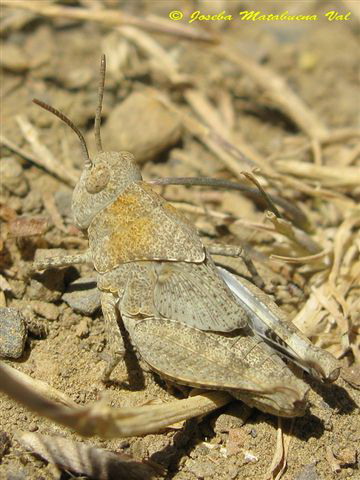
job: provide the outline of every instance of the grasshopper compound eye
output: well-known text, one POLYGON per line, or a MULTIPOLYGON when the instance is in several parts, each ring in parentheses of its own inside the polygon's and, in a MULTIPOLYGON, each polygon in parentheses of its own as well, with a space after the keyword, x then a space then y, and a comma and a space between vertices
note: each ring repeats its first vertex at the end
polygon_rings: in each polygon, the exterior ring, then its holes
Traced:
POLYGON ((88 193, 93 194, 97 193, 103 190, 108 185, 110 178, 110 172, 108 166, 104 163, 95 164, 91 169, 90 173, 86 180, 85 187, 88 193))

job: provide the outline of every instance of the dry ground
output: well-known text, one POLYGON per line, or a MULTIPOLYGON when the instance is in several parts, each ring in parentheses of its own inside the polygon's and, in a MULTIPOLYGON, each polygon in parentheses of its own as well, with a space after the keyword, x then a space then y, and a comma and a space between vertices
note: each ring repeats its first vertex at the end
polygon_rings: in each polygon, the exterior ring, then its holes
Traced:
MULTIPOLYGON (((56 119, 30 102, 36 96, 60 108, 84 131, 90 151, 94 152, 92 124, 95 110, 99 57, 105 51, 108 63, 102 130, 105 148, 135 150, 145 179, 169 176, 214 176, 248 184, 240 172, 251 167, 219 140, 207 136, 206 124, 246 155, 260 171, 257 177, 268 193, 280 196, 304 211, 306 223, 287 210, 280 209, 292 223, 283 236, 277 223, 265 218, 263 205, 240 193, 204 188, 168 187, 158 190, 184 210, 206 240, 246 245, 277 302, 309 337, 341 359, 346 378, 348 366, 359 366, 359 207, 359 133, 354 131, 359 122, 359 19, 356 15, 356 2, 290 2, 297 12, 354 11, 350 21, 286 22, 193 22, 190 26, 220 40, 222 47, 149 30, 146 24, 120 29, 101 18, 98 8, 120 8, 137 19, 153 14, 166 18, 170 10, 194 11, 211 9, 202 2, 169 1, 145 2, 88 0, 56 3, 60 7, 68 4, 85 10, 92 19, 67 18, 58 11, 51 19, 46 11, 47 2, 29 2, 36 10, 20 10, 15 0, 1 7, 2 182, 0 199, 1 235, 1 305, 22 310, 28 327, 28 337, 22 358, 8 363, 62 391, 81 405, 94 401, 106 390, 106 399, 112 406, 134 406, 156 399, 166 402, 173 398, 159 379, 141 370, 131 355, 115 369, 113 385, 105 387, 100 380, 106 343, 101 312, 78 314, 61 299, 75 278, 93 275, 90 267, 74 267, 31 276, 29 272, 36 248, 59 248, 74 251, 86 248, 86 236, 71 225, 70 198, 82 161, 76 136, 56 119), (294 104, 285 84, 276 93, 271 88, 272 74, 283 79, 302 105, 294 104), (112 119, 115 109, 134 92, 144 92, 112 119), (157 98, 162 94, 174 108, 166 109, 157 98), (291 225, 299 227, 301 239, 292 237, 291 225), (271 254, 287 257, 281 260, 268 259, 271 254), (53 155, 53 163, 43 164, 50 157, 45 145, 53 155), (286 261, 289 257, 301 259, 295 263, 286 261), (253 64, 270 69, 257 71, 253 64)), ((236 416, 229 422, 222 411, 186 428, 148 436, 106 441, 97 438, 85 441, 116 452, 124 452, 139 460, 148 459, 164 467, 166 479, 265 479, 276 448, 277 419, 254 410, 244 423, 236 416)), ((351 383, 340 378, 335 385, 324 387, 311 380, 311 413, 294 421, 283 479, 360 479, 358 459, 360 439, 359 402, 359 373, 355 373, 351 383)), ((9 446, 2 456, 0 436, 0 478, 10 480, 72 478, 26 452, 13 436, 18 430, 78 437, 67 430, 41 419, 2 395, 0 399, 0 430, 8 436, 9 446)), ((253 3, 268 12, 282 11, 276 2, 223 1, 213 2, 212 9, 235 13, 253 3)))

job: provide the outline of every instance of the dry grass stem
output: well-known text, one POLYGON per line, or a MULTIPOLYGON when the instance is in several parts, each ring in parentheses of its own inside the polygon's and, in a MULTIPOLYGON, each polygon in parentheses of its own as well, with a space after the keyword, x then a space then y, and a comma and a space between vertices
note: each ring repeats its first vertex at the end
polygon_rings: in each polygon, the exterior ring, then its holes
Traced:
POLYGON ((190 77, 179 73, 177 64, 164 48, 149 35, 138 28, 127 26, 119 27, 119 33, 132 42, 146 54, 167 77, 171 83, 175 84, 186 83, 190 82, 190 77))
POLYGON ((270 257, 271 260, 276 260, 283 261, 287 263, 297 264, 308 263, 316 263, 318 262, 329 255, 330 251, 331 250, 327 249, 323 251, 313 255, 311 255, 300 257, 290 257, 272 254, 270 257))
MULTIPOLYGON (((196 114, 202 119, 203 124, 190 115, 180 114, 184 124, 191 134, 198 137, 216 156, 220 158, 229 169, 240 179, 242 169, 247 166, 252 168, 256 166, 260 167, 268 173, 272 173, 272 169, 268 163, 254 147, 250 145, 238 134, 236 144, 233 143, 231 133, 222 120, 215 109, 203 94, 198 90, 193 89, 185 91, 185 97, 188 102, 196 114)), ((177 107, 168 105, 172 108, 177 107)))
POLYGON ((71 186, 75 186, 80 174, 77 170, 64 166, 56 160, 54 156, 48 148, 40 141, 38 132, 25 116, 17 116, 16 119, 21 130, 25 138, 29 143, 36 157, 36 164, 71 186))
POLYGON ((40 1, 33 0, 29 2, 26 0, 17 0, 14 5, 14 0, 2 0, 3 6, 14 7, 23 9, 45 16, 52 18, 66 18, 70 19, 96 22, 108 26, 114 26, 129 25, 141 28, 147 31, 171 35, 190 40, 208 42, 212 43, 217 42, 214 36, 207 33, 207 32, 196 29, 187 25, 176 25, 175 22, 165 21, 160 17, 152 15, 150 19, 144 18, 140 18, 118 10, 106 9, 101 10, 84 8, 71 7, 40 1))
POLYGON ((323 248, 308 235, 303 231, 296 228, 289 222, 283 219, 276 217, 273 212, 268 211, 266 214, 266 218, 271 221, 276 231, 287 238, 297 246, 301 252, 313 254, 317 254, 321 252, 323 248))
MULTIPOLYGON (((236 146, 220 135, 214 130, 198 120, 193 116, 186 113, 158 91, 148 88, 149 93, 155 96, 161 103, 178 116, 186 130, 192 135, 197 138, 217 157, 221 160, 224 164, 237 178, 242 179, 242 173, 244 166, 253 168, 257 166, 270 173, 274 173, 267 164, 266 160, 259 155, 253 148, 245 143, 240 143, 238 140, 236 146)), ((200 103, 196 102, 198 108, 200 103)), ((202 112, 201 108, 198 113, 202 112)), ((205 100, 202 97, 202 102, 205 100)))
POLYGON ((243 175, 257 187, 260 194, 264 200, 267 205, 269 209, 276 217, 281 218, 282 218, 282 216, 276 207, 270 195, 268 195, 264 189, 260 184, 259 182, 253 174, 249 172, 243 172, 243 175))
POLYGON ((11 151, 17 154, 23 158, 30 161, 32 163, 37 166, 42 166, 40 167, 45 168, 43 165, 39 164, 37 157, 29 152, 28 152, 23 149, 19 147, 4 135, 0 133, 0 143, 3 145, 11 151))
POLYGON ((360 185, 360 170, 358 167, 346 166, 336 167, 312 164, 294 161, 285 161, 279 160, 275 165, 277 170, 283 174, 288 174, 303 178, 306 178, 320 182, 323 186, 330 187, 355 187, 360 185))
POLYGON ((320 141, 329 136, 329 130, 314 113, 305 104, 293 91, 282 77, 274 72, 269 68, 261 65, 231 45, 227 44, 215 48, 214 52, 222 58, 226 58, 237 65, 260 87, 264 90, 274 104, 294 121, 299 127, 303 131, 312 139, 320 141))
POLYGON ((305 183, 304 181, 296 179, 286 175, 279 174, 270 177, 273 179, 278 181, 285 186, 290 187, 299 192, 301 192, 311 197, 317 198, 321 198, 328 201, 340 203, 342 209, 353 209, 356 205, 354 201, 347 196, 333 190, 323 188, 319 187, 313 187, 305 183))

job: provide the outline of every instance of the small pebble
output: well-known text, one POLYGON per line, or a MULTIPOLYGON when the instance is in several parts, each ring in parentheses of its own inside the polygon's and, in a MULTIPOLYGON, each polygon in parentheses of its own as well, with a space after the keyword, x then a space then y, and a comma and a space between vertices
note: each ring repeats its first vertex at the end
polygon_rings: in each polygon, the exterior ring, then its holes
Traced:
POLYGON ((9 222, 9 232, 11 236, 16 237, 20 237, 41 236, 45 234, 48 229, 48 221, 46 218, 42 217, 37 218, 33 217, 20 216, 9 222))
POLYGON ((23 50, 23 49, 13 43, 6 42, 1 45, 0 65, 4 68, 11 71, 16 73, 20 73, 26 71, 30 66, 30 60, 26 53, 23 50))
POLYGON ((36 276, 37 278, 31 279, 30 284, 27 288, 26 293, 29 298, 33 300, 44 300, 50 302, 59 300, 61 298, 63 287, 63 278, 55 276, 53 272, 49 272, 47 271, 43 273, 36 276))
POLYGON ((202 461, 198 459, 189 459, 186 463, 186 469, 194 475, 197 479, 201 479, 207 477, 212 478, 212 476, 214 472, 214 463, 209 460, 202 461))
POLYGON ((21 312, 13 308, 0 308, 0 357, 9 358, 20 358, 23 352, 27 335, 25 320, 21 312))
POLYGON ((59 73, 58 80, 65 88, 70 89, 76 89, 83 88, 90 83, 93 77, 94 73, 93 68, 85 66, 78 66, 77 68, 67 69, 59 73))
POLYGON ((220 414, 215 420, 213 426, 215 433, 226 433, 233 429, 242 427, 251 413, 251 408, 244 404, 239 402, 234 402, 226 409, 224 413, 220 414))
POLYGON ((29 192, 29 187, 26 179, 24 175, 22 167, 16 159, 12 157, 3 157, 0 162, 0 170, 1 186, 5 187, 11 192, 15 195, 20 196, 24 196, 29 192))
POLYGON ((86 338, 89 334, 89 329, 88 322, 86 318, 83 318, 79 323, 76 328, 75 333, 76 336, 80 338, 86 338))
POLYGON ((37 424, 33 422, 34 423, 31 423, 28 427, 28 431, 33 432, 37 431, 39 427, 38 426, 37 424))
POLYGON ((100 291, 98 290, 95 278, 80 278, 70 284, 67 291, 62 298, 73 310, 88 315, 92 315, 100 306, 100 291))
POLYGON ((250 451, 246 451, 245 453, 244 451, 244 458, 246 462, 256 463, 258 461, 258 457, 251 452, 250 451))
POLYGON ((31 190, 25 198, 24 198, 22 211, 24 212, 22 213, 27 213, 31 212, 32 214, 41 212, 42 206, 42 199, 40 193, 36 190, 31 190))
POLYGON ((124 440, 120 441, 118 445, 118 449, 122 449, 122 450, 126 449, 130 447, 130 442, 127 440, 124 440))
POLYGON ((59 315, 59 311, 58 307, 50 303, 42 301, 35 301, 31 302, 31 308, 32 308, 34 312, 48 320, 53 321, 57 319, 59 315))
POLYGON ((357 460, 357 451, 355 447, 351 445, 350 447, 350 445, 346 447, 338 450, 334 452, 335 456, 339 462, 341 466, 348 466, 356 464, 357 460))
POLYGON ((358 364, 353 364, 352 366, 348 367, 342 367, 341 371, 341 375, 344 380, 352 386, 357 389, 360 389, 360 365, 358 364))

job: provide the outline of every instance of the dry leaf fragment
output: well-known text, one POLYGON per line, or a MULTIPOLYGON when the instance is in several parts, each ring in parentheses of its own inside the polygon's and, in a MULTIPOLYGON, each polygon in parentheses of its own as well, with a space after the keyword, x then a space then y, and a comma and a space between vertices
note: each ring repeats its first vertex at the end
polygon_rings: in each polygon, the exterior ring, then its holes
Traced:
POLYGON ((268 472, 266 475, 264 480, 280 480, 286 469, 287 463, 287 457, 290 443, 291 439, 291 434, 294 422, 295 421, 291 420, 289 432, 283 432, 283 424, 284 420, 278 417, 278 424, 276 446, 272 462, 268 472))
POLYGON ((339 473, 341 470, 340 464, 336 459, 330 446, 327 446, 326 449, 326 458, 328 462, 333 473, 339 473))
POLYGON ((49 462, 58 466, 64 470, 83 475, 96 480, 143 480, 154 478, 154 471, 147 465, 135 461, 130 457, 122 453, 113 453, 100 448, 93 447, 81 442, 76 442, 59 436, 34 434, 35 433, 23 433, 18 436, 18 441, 28 450, 49 462))

